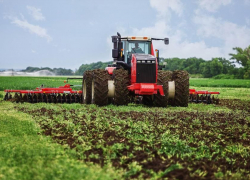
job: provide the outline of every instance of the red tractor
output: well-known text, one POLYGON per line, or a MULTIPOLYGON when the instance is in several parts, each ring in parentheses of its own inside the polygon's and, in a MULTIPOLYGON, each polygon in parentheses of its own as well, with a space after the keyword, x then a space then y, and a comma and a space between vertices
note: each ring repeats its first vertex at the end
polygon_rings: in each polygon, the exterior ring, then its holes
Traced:
POLYGON ((98 69, 96 70, 86 71, 83 76, 83 88, 82 90, 83 94, 82 99, 84 103, 88 104, 92 103, 101 106, 106 105, 109 103, 113 103, 116 105, 127 105, 130 101, 134 101, 136 97, 141 100, 144 105, 152 105, 161 107, 165 107, 169 104, 184 107, 188 106, 189 96, 189 74, 185 71, 161 71, 162 67, 159 63, 159 51, 156 49, 156 56, 154 56, 154 52, 152 40, 163 40, 166 45, 170 43, 168 38, 161 39, 146 37, 122 37, 118 32, 116 36, 112 36, 113 48, 112 50, 113 64, 109 65, 105 70, 98 69))

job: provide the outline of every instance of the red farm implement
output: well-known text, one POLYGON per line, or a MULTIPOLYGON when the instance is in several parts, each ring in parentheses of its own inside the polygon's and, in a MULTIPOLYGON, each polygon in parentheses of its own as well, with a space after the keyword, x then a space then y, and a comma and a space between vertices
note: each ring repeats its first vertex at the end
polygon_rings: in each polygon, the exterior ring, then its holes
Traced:
POLYGON ((13 99, 17 102, 25 102, 36 103, 40 102, 51 103, 78 103, 82 102, 82 91, 77 91, 72 89, 69 84, 65 84, 64 86, 61 86, 57 88, 46 88, 40 87, 35 90, 5 90, 6 94, 4 98, 4 100, 8 100, 13 99), (14 94, 14 95, 11 94, 15 93, 14 94))
POLYGON ((202 103, 200 102, 210 104, 214 103, 212 104, 218 104, 219 102, 219 100, 217 96, 221 93, 217 92, 210 92, 205 90, 201 90, 189 89, 189 102, 202 103))

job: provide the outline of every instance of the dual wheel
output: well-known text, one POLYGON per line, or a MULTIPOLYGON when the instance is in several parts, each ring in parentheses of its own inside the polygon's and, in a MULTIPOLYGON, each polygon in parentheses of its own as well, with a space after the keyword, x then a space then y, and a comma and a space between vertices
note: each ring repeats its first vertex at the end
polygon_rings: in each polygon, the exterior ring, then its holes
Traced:
POLYGON ((143 96, 143 101, 142 99, 143 104, 148 106, 165 107, 168 105, 175 106, 183 107, 187 107, 188 106, 189 94, 189 76, 187 71, 178 70, 171 72, 173 71, 165 71, 159 70, 158 73, 157 80, 157 84, 159 85, 163 85, 163 88, 165 96, 161 96, 159 93, 155 95, 149 96, 143 96), (172 82, 170 87, 170 83, 168 82, 172 82), (171 96, 169 96, 170 94, 171 92, 171 96))
POLYGON ((82 102, 85 104, 95 104, 99 106, 104 106, 112 102, 113 104, 118 105, 127 105, 129 101, 128 95, 130 91, 126 88, 129 84, 129 78, 127 70, 119 69, 114 70, 113 75, 109 75, 107 71, 105 70, 99 69, 95 69, 97 70, 86 71, 83 76, 83 80, 82 89, 83 95, 82 102), (109 85, 109 83, 111 84, 113 85, 109 85))
MULTIPOLYGON (((112 76, 105 70, 99 69, 95 69, 97 70, 86 71, 83 76, 82 93, 83 91, 82 102, 85 104, 95 104, 99 106, 104 106, 110 103, 117 105, 127 105, 129 102, 129 91, 127 87, 129 84, 129 78, 128 71, 121 69, 115 69, 112 76), (111 81, 112 86, 108 85, 111 81)), ((163 88, 165 96, 161 96, 159 93, 153 96, 143 96, 142 102, 146 105, 151 106, 162 107, 166 107, 167 105, 183 107, 187 107, 189 98, 189 74, 185 71, 179 70, 171 72, 172 71, 164 71, 158 70, 157 85, 163 85, 163 88), (169 87, 169 82, 174 82, 171 86, 175 87, 169 87), (172 92, 171 96, 168 95, 172 92), (173 88, 174 90, 170 89, 173 88)))

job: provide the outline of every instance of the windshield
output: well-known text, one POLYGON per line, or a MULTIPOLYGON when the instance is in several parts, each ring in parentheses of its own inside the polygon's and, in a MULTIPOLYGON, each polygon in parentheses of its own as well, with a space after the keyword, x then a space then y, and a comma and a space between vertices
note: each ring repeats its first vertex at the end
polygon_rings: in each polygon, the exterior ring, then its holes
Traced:
POLYGON ((149 54, 149 43, 151 42, 143 41, 145 42, 139 41, 141 42, 135 41, 130 41, 128 42, 128 46, 127 50, 129 54, 129 52, 132 53, 138 53, 149 54))
POLYGON ((151 42, 149 41, 125 41, 127 40, 123 41, 124 55, 124 59, 126 63, 130 64, 131 59, 131 55, 135 53, 150 54, 151 54, 151 42))

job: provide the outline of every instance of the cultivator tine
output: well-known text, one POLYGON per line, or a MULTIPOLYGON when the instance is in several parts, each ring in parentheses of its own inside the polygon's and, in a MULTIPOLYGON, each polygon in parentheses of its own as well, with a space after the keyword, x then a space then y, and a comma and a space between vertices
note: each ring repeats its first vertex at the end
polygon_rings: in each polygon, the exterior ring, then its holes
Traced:
POLYGON ((195 100, 196 103, 199 103, 199 95, 197 93, 195 100))
POLYGON ((40 100, 40 102, 44 102, 44 94, 39 94, 40 100))
POLYGON ((20 93, 19 98, 19 102, 23 103, 23 100, 22 93, 20 93))
POLYGON ((211 103, 215 104, 219 104, 219 100, 217 96, 217 98, 214 97, 214 94, 211 99, 212 102, 211 103))
POLYGON ((23 102, 28 102, 28 99, 27 94, 24 94, 23 98, 22 99, 23 102))
POLYGON ((54 99, 54 103, 58 103, 57 95, 55 94, 53 94, 54 99))
POLYGON ((51 94, 52 99, 51 97, 52 100, 52 103, 56 103, 55 104, 57 103, 57 98, 55 93, 53 94, 51 94))
POLYGON ((72 96, 72 103, 75 103, 76 101, 76 95, 74 93, 72 96))
POLYGON ((67 95, 63 94, 62 99, 62 103, 65 103, 66 101, 66 96, 67 95))
POLYGON ((61 94, 58 94, 57 99, 58 102, 61 103, 62 103, 62 98, 61 94))
POLYGON ((7 92, 4 97, 5 102, 7 99, 8 101, 8 92, 7 92))
POLYGON ((44 102, 46 103, 50 102, 48 100, 48 95, 46 94, 44 94, 44 102))
POLYGON ((16 93, 15 92, 14 98, 17 103, 20 102, 20 98, 18 94, 16 93))
POLYGON ((71 99, 71 95, 69 94, 67 94, 66 99, 66 103, 69 103, 70 104, 72 100, 71 99))
POLYGON ((33 94, 33 103, 38 103, 38 98, 36 94, 33 94))
POLYGON ((76 96, 76 103, 80 103, 81 101, 81 97, 78 93, 76 96))

